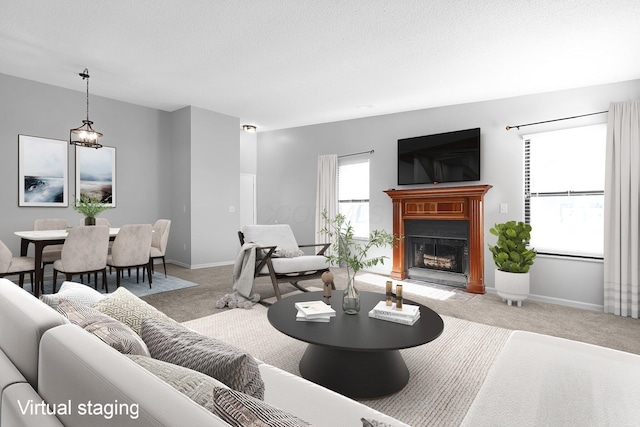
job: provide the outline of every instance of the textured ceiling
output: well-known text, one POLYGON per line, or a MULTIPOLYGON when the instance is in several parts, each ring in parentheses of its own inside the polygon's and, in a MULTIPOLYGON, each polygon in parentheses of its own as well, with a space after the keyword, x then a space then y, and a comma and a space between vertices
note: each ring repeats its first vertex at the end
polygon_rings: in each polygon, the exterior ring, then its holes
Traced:
POLYGON ((564 89, 640 78, 640 0, 377 0, 108 0, 0 0, 0 72, 84 92, 84 84, 78 74, 87 66, 91 75, 90 93, 169 111, 190 105, 241 118, 241 123, 255 123, 260 131, 564 89))

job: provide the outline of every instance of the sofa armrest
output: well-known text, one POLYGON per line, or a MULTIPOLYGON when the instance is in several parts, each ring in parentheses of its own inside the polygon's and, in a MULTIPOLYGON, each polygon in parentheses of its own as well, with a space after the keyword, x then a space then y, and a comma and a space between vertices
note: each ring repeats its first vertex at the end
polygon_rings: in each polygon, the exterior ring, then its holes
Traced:
POLYGON ((0 411, 0 426, 23 427, 65 427, 54 415, 47 415, 42 407, 36 405, 41 404, 43 400, 31 386, 27 382, 13 384, 4 389, 2 393, 2 401, 0 411))
POLYGON ((524 331, 514 331, 493 365, 461 425, 470 427, 485 426, 595 425, 613 425, 620 426, 637 425, 640 418, 640 388, 640 355, 633 354, 577 341, 524 331))
POLYGON ((75 325, 65 325, 50 329, 41 339, 38 392, 47 403, 58 404, 71 401, 74 409, 71 414, 58 416, 66 427, 109 427, 115 425, 124 427, 169 426, 229 426, 225 422, 128 358, 107 345, 98 338, 75 325), (79 411, 79 405, 86 405, 90 402, 94 405, 119 405, 120 413, 108 418, 101 414, 90 415, 79 411))
POLYGON ((367 418, 382 422, 394 427, 410 427, 405 424, 391 417, 358 402, 312 382, 266 363, 261 363, 259 367, 261 375, 265 383, 265 402, 290 413, 316 426, 362 426, 361 418, 367 418))

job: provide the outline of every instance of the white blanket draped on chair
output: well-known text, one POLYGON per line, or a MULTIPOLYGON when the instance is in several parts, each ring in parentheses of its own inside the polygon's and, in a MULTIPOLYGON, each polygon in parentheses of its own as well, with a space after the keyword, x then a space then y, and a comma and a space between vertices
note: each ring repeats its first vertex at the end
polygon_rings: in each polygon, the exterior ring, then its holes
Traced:
POLYGON ((606 313, 637 318, 639 313, 638 294, 640 283, 640 100, 627 102, 611 103, 608 116, 605 182, 604 301, 604 309, 606 313))
POLYGON ((256 249, 259 245, 252 242, 248 242, 243 244, 235 262, 233 273, 233 291, 219 299, 216 303, 216 308, 223 308, 227 306, 231 308, 250 308, 260 300, 260 295, 253 293, 254 281, 254 272, 256 256, 256 249))

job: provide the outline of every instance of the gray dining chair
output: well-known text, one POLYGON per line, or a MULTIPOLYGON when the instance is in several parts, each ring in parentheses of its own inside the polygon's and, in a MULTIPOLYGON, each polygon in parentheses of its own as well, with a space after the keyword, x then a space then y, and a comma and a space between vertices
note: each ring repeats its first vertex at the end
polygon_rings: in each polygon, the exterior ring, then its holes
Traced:
POLYGON ((108 287, 106 271, 109 242, 109 227, 103 225, 76 227, 69 229, 68 235, 63 245, 61 256, 61 260, 56 260, 53 264, 53 293, 56 293, 57 279, 58 272, 65 274, 66 280, 70 280, 76 275, 89 274, 94 273, 94 287, 97 291, 97 274, 102 272, 102 285, 106 292, 108 292, 108 287))
MULTIPOLYGON (((45 219, 35 219, 33 229, 34 231, 47 230, 64 230, 71 227, 67 219, 60 218, 49 218, 45 219)), ((49 245, 44 248, 42 254, 42 265, 43 267, 49 264, 53 264, 57 260, 61 259, 62 244, 57 245, 49 245)))
POLYGON ((165 277, 167 277, 165 255, 169 234, 171 224, 171 220, 163 219, 158 219, 153 226, 152 238, 150 255, 152 274, 154 271, 154 259, 161 259, 163 264, 165 277))
MULTIPOLYGON (((119 287, 122 274, 125 269, 136 268, 137 273, 140 266, 143 269, 143 282, 145 271, 149 280, 149 286, 151 289, 152 279, 151 272, 150 251, 153 231, 151 224, 128 224, 121 227, 115 239, 111 248, 111 253, 108 257, 107 262, 108 266, 116 269, 117 287, 119 287)), ((139 272, 137 274, 137 283, 139 283, 139 272)))
POLYGON ((30 280, 32 288, 32 293, 34 290, 34 283, 35 261, 34 257, 14 257, 10 249, 0 240, 0 277, 15 275, 19 275, 19 285, 22 289, 24 285, 24 276, 27 272, 30 276, 30 280))

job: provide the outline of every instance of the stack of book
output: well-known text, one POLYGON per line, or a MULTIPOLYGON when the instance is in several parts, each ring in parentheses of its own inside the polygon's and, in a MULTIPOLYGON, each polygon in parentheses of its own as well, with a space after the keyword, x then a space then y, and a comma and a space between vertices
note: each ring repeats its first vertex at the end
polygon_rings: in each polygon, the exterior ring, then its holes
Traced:
POLYGON ((308 301, 306 302, 296 302, 295 306, 298 311, 296 317, 296 321, 321 322, 329 322, 331 317, 336 316, 336 311, 329 305, 322 301, 308 301))
POLYGON ((402 305, 402 310, 397 310, 394 302, 391 306, 387 306, 385 301, 380 301, 369 313, 369 317, 392 322, 408 325, 413 325, 420 317, 420 313, 419 306, 415 305, 405 304, 402 305))

